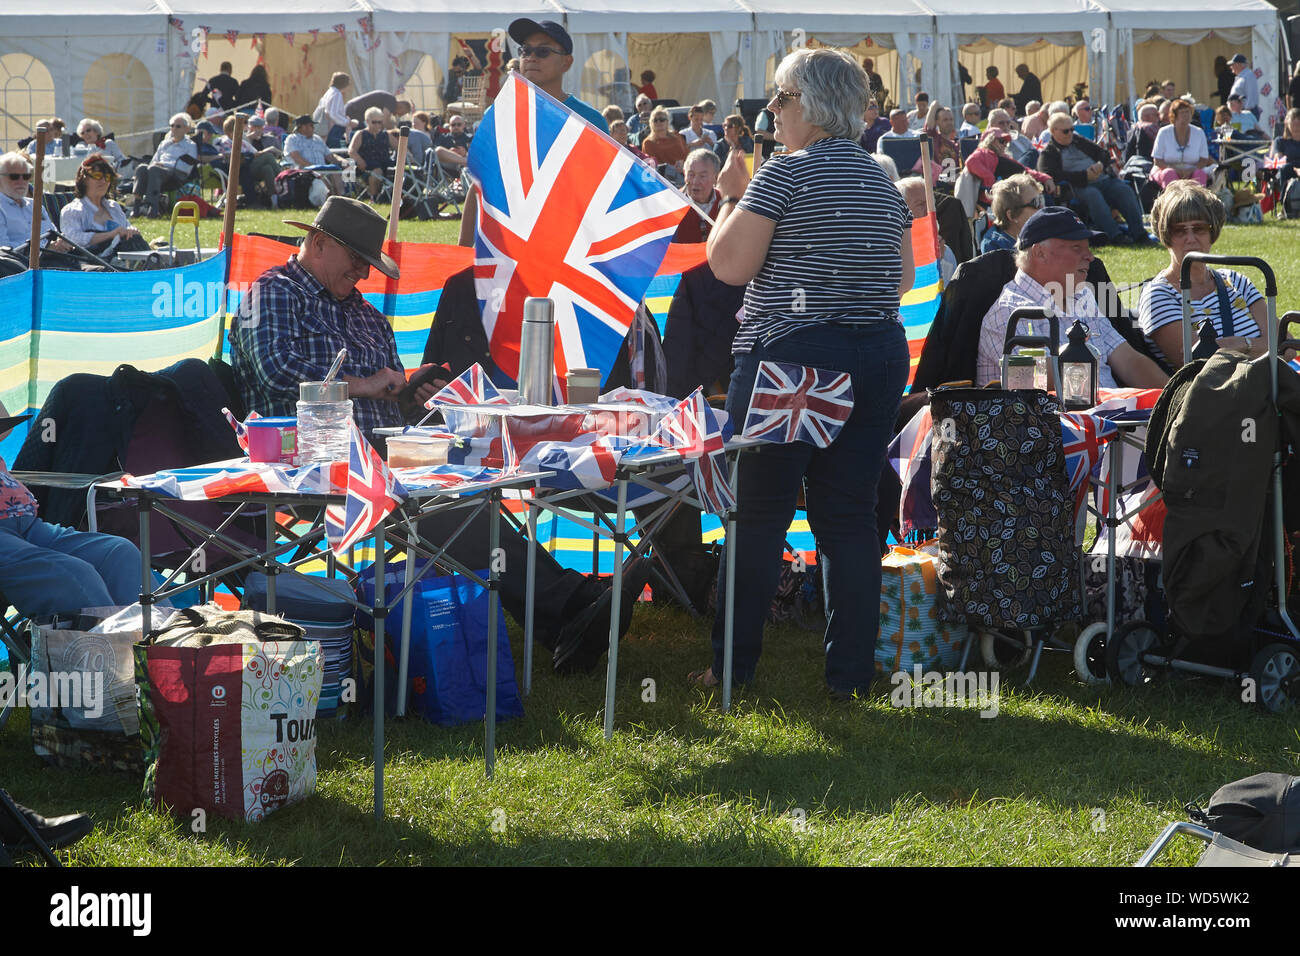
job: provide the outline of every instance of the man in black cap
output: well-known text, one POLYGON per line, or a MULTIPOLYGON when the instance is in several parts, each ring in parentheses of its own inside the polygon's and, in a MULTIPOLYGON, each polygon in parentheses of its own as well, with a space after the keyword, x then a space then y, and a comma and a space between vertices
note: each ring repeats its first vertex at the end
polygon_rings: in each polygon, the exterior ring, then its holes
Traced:
MULTIPOLYGON (((326 201, 311 224, 292 220, 285 223, 309 231, 299 252, 284 265, 273 267, 259 277, 249 291, 249 312, 234 319, 229 335, 236 382, 247 408, 271 416, 295 416, 299 382, 322 380, 341 347, 349 351, 338 378, 348 383, 356 422, 368 436, 376 426, 398 426, 424 414, 423 403, 447 382, 440 376, 410 393, 390 323, 355 288, 375 268, 391 278, 399 277, 398 265, 382 251, 387 222, 365 203, 335 195, 326 201)), ((607 643, 611 595, 605 582, 563 569, 546 550, 538 550, 535 626, 538 642, 555 650, 557 671, 593 667, 607 643)), ((508 528, 500 533, 507 571, 502 579, 502 604, 521 623, 526 607, 527 542, 508 528)), ((489 566, 487 518, 482 514, 453 541, 448 553, 469 568, 489 566)), ((627 631, 634 602, 646 584, 649 567, 644 563, 625 572, 620 632, 627 631)), ((421 534, 435 543, 452 538, 463 518, 454 514, 422 521, 421 534)))
POLYGON ((1260 115, 1258 80, 1245 55, 1241 53, 1236 53, 1229 62, 1229 67, 1235 76, 1229 95, 1241 95, 1245 109, 1251 112, 1258 119, 1260 115))
POLYGON ((1103 236, 1089 229, 1074 213, 1063 207, 1050 206, 1036 212, 1023 227, 1017 243, 1017 272, 983 319, 977 356, 976 385, 980 387, 1001 379, 1001 364, 1007 327, 1011 314, 1018 308, 1046 308, 1059 316, 1059 339, 1063 346, 1074 318, 1080 319, 1089 329, 1088 340, 1100 357, 1099 380, 1102 387, 1163 387, 1168 378, 1156 364, 1129 345, 1103 314, 1085 277, 1093 258, 1088 243, 1103 236))
MULTIPOLYGON (((558 23, 548 20, 538 22, 527 18, 520 18, 511 23, 508 31, 511 38, 519 46, 520 74, 543 91, 603 132, 608 132, 608 125, 601 113, 574 95, 565 93, 563 87, 564 76, 573 65, 573 43, 567 31, 558 23)), ((475 233, 477 202, 475 194, 472 190, 464 206, 459 243, 463 246, 473 246, 475 233)))

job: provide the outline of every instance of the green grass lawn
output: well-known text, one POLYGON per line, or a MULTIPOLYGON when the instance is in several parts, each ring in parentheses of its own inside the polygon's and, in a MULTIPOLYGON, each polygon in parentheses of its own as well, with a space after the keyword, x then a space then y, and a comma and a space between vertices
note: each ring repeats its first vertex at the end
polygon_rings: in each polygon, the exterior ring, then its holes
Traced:
MULTIPOLYGON (((89 810, 100 826, 67 857, 83 865, 291 864, 669 864, 1131 865, 1167 822, 1184 817, 1182 803, 1205 798, 1221 784, 1264 769, 1300 774, 1300 736, 1292 720, 1251 710, 1224 682, 1173 677, 1147 689, 1091 688, 1076 683, 1066 655, 1048 655, 1033 689, 1003 683, 998 716, 985 719, 970 710, 895 710, 884 686, 864 701, 837 705, 822 694, 820 635, 790 626, 770 629, 758 679, 724 716, 715 698, 687 687, 685 672, 708 661, 708 626, 675 609, 642 605, 621 651, 617 730, 612 743, 602 740, 604 674, 559 679, 539 660, 525 718, 500 725, 496 776, 484 779, 481 725, 443 729, 410 718, 388 724, 387 819, 377 824, 371 814, 370 724, 321 721, 317 795, 254 826, 211 821, 205 834, 144 805, 133 778, 47 769, 33 756, 22 712, 0 736, 4 784, 19 800, 51 812, 89 810)), ((1196 855, 1186 843, 1167 861, 1187 865, 1196 855)))
MULTIPOLYGON (((619 710, 614 741, 602 740, 604 676, 557 679, 540 658, 525 718, 501 725, 496 777, 484 779, 481 725, 442 729, 409 718, 388 725, 387 818, 376 824, 371 813, 370 724, 360 720, 320 722, 318 794, 256 826, 212 821, 204 834, 142 803, 136 779, 48 769, 32 754, 26 714, 20 712, 0 734, 1 783, 19 800, 51 814, 87 809, 100 825, 65 856, 80 865, 659 864, 1131 865, 1166 823, 1224 783, 1265 769, 1300 774, 1300 736, 1293 718, 1266 715, 1239 702, 1236 689, 1221 681, 1174 676, 1143 689, 1082 686, 1065 655, 1048 655, 1032 688, 1018 686, 1019 671, 1002 684, 999 715, 986 720, 969 710, 895 710, 884 686, 862 702, 835 704, 823 694, 821 636, 789 625, 770 629, 758 679, 724 716, 716 698, 687 687, 685 673, 708 662, 708 624, 676 609, 642 604, 620 654, 619 710)), ((1280 272, 1279 312, 1300 306, 1299 224, 1270 222, 1262 227, 1228 227, 1216 251, 1265 257, 1280 272)), ((1110 273, 1121 284, 1148 278, 1168 261, 1162 250, 1105 250, 1110 273)), ((458 223, 402 223, 403 239, 452 243, 458 223)), ((239 231, 286 232, 279 213, 239 213, 239 231)), ((1186 842, 1166 861, 1186 866, 1196 855, 1186 842)), ((205 223, 204 244, 214 241, 219 222, 205 223)), ((517 663, 523 657, 519 634, 511 627, 517 663)))

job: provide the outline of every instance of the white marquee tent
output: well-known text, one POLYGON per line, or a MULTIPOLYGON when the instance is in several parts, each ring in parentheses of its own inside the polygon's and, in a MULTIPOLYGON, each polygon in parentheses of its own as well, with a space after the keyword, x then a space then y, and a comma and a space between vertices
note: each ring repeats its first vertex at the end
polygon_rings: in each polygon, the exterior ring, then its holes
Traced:
POLYGON ((450 60, 457 39, 500 37, 515 16, 560 20, 575 41, 575 90, 596 103, 625 100, 628 80, 654 68, 660 93, 687 103, 710 95, 726 108, 737 96, 766 96, 775 63, 790 47, 805 43, 845 47, 875 59, 893 98, 906 103, 920 84, 942 102, 970 95, 955 79, 958 60, 982 83, 986 66, 998 65, 1009 93, 1018 86, 1011 67, 1024 61, 1042 78, 1049 97, 1063 95, 1085 80, 1095 101, 1110 102, 1129 97, 1153 77, 1170 77, 1207 103, 1213 88, 1212 56, 1245 51, 1260 72, 1265 114, 1274 115, 1280 54, 1279 14, 1266 0, 1179 0, 1176 11, 1150 7, 1146 0, 993 0, 973 9, 962 0, 824 0, 790 3, 773 0, 490 0, 478 5, 442 0, 114 0, 112 13, 95 0, 47 0, 38 13, 9 4, 0 7, 0 144, 24 136, 35 119, 54 112, 73 123, 82 115, 94 115, 122 134, 159 128, 221 59, 231 59, 239 77, 258 59, 266 63, 277 102, 292 110, 309 109, 338 68, 352 73, 357 89, 396 88, 411 83, 418 68, 440 72, 450 60))

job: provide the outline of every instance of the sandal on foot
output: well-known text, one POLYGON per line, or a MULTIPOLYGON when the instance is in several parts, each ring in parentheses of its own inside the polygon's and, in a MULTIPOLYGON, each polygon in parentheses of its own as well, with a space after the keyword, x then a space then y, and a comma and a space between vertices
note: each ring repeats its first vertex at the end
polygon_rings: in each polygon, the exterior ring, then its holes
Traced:
POLYGON ((714 676, 711 667, 702 670, 692 672, 688 674, 688 682, 695 686, 703 688, 711 688, 719 686, 720 682, 718 678, 714 676))

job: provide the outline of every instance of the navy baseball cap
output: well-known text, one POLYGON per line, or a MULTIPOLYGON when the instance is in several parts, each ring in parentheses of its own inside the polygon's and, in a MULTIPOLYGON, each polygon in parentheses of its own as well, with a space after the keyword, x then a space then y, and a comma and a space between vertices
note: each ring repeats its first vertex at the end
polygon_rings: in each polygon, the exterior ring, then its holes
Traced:
POLYGON ((1244 65, 1249 63, 1248 58, 1242 53, 1238 53, 1233 56, 1229 62, 1231 64, 1240 64, 1244 65))
POLYGON ((1049 206, 1038 211, 1031 216, 1022 228, 1017 245, 1018 249, 1023 251, 1038 243, 1051 239, 1079 240, 1084 239, 1091 241, 1103 238, 1105 234, 1089 229, 1079 217, 1067 208, 1058 206, 1049 206))
POLYGON ((555 40, 565 55, 572 55, 573 47, 572 39, 563 26, 551 20, 536 21, 526 18, 520 18, 512 22, 508 29, 509 36, 518 44, 522 44, 531 36, 540 32, 555 40))

